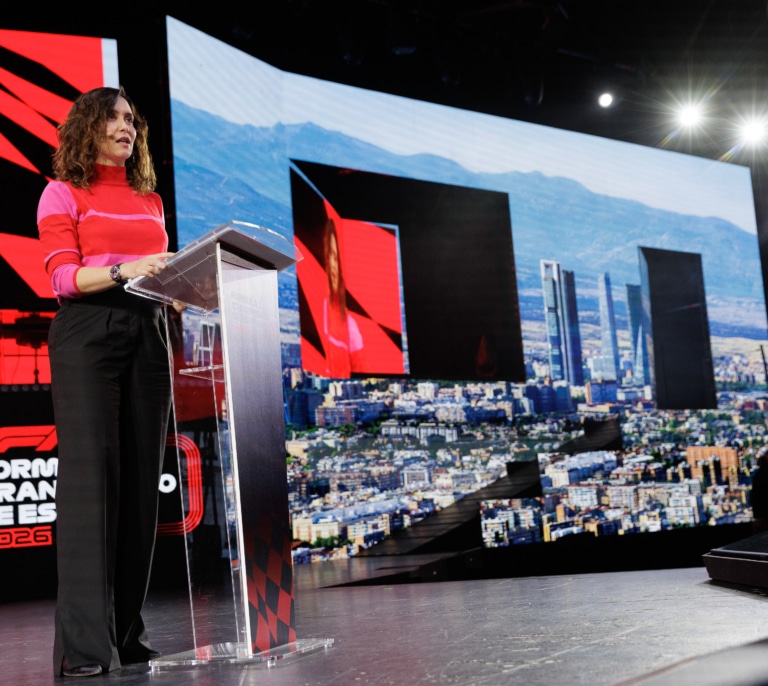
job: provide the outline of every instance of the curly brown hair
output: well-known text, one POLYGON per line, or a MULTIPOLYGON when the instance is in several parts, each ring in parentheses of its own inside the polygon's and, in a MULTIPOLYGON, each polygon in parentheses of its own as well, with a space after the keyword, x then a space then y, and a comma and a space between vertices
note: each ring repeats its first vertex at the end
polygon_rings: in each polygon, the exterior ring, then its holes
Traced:
POLYGON ((60 181, 67 181, 76 187, 88 188, 93 177, 101 143, 105 139, 106 121, 113 113, 118 97, 124 98, 133 112, 136 135, 133 152, 126 162, 127 178, 131 186, 140 193, 152 192, 156 186, 156 176, 148 145, 148 126, 146 121, 138 112, 123 88, 100 87, 83 93, 74 102, 65 121, 58 128, 59 146, 52 159, 55 178, 60 181))

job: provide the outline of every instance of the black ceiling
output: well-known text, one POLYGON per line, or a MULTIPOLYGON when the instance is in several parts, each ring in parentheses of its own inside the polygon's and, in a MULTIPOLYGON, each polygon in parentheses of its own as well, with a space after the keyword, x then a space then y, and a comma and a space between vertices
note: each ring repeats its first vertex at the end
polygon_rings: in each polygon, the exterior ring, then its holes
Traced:
MULTIPOLYGON (((709 103, 723 119, 731 116, 731 105, 764 107, 768 90, 768 48, 766 0, 519 0, 507 3, 482 0, 288 0, 270 5, 256 4, 253 9, 223 10, 218 15, 179 7, 176 16, 282 69, 435 102, 656 146, 669 133, 668 106, 690 92, 710 95, 709 103), (597 90, 609 84, 623 95, 615 109, 602 112, 595 104, 597 90)), ((713 140, 695 142, 682 138, 674 142, 679 149, 715 157, 723 152, 718 133, 713 140)))
POLYGON ((223 0, 213 3, 138 0, 129 4, 83 3, 39 11, 16 6, 13 11, 0 13, 0 27, 99 35, 118 38, 121 43, 121 73, 144 79, 154 71, 141 65, 158 56, 162 46, 151 44, 159 35, 166 13, 284 70, 459 107, 654 146, 670 132, 669 105, 690 93, 706 94, 722 128, 697 140, 681 136, 665 143, 669 148, 716 158, 729 148, 727 125, 741 108, 764 110, 768 99, 768 45, 766 0, 516 0, 507 3, 484 0, 286 0, 272 3, 223 0), (618 88, 622 98, 614 108, 603 111, 594 104, 597 90, 607 85, 618 88), (127 59, 136 69, 126 69, 127 59))

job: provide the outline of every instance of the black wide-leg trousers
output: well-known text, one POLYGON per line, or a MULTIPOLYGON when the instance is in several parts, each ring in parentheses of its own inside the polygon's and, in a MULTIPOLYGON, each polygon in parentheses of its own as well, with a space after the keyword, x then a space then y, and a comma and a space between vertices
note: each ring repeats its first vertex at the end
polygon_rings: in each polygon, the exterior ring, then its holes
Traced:
POLYGON ((148 660, 152 653, 140 613, 147 593, 156 533, 159 485, 171 400, 169 363, 162 306, 116 288, 101 294, 63 302, 52 323, 49 336, 54 414, 58 440, 58 472, 56 489, 58 589, 53 660, 54 673, 58 675, 65 657, 70 668, 96 662, 106 671, 119 668, 121 664, 148 660))

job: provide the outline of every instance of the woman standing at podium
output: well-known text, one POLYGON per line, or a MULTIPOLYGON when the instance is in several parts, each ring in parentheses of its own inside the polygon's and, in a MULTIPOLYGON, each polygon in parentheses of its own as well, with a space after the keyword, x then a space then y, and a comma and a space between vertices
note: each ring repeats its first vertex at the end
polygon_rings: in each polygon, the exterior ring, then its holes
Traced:
POLYGON ((82 94, 74 103, 65 122, 58 127, 59 147, 52 156, 55 179, 45 188, 38 207, 38 227, 47 271, 60 305, 49 332, 53 406, 58 440, 57 511, 57 553, 58 587, 53 658, 54 674, 68 676, 93 676, 131 662, 147 661, 153 656, 141 615, 154 550, 159 484, 170 406, 170 377, 162 305, 128 293, 120 286, 129 278, 156 275, 165 268, 164 260, 170 256, 161 199, 154 191, 156 179, 147 143, 147 125, 122 89, 100 88, 82 94))

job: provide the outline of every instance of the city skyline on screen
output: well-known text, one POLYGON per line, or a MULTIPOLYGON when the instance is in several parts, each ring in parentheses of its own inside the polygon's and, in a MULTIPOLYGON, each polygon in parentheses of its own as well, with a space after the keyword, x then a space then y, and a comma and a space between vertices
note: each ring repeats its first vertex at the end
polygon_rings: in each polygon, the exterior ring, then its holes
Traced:
MULTIPOLYGON (((630 489, 637 475, 685 490, 685 514, 673 514, 666 489, 659 498, 608 509, 599 500, 588 520, 607 521, 654 521, 650 529, 748 520, 748 488, 757 443, 746 442, 766 379, 760 353, 768 337, 751 176, 748 168, 368 91, 283 72, 170 18, 168 36, 178 234, 180 247, 224 221, 241 220, 266 226, 293 240, 297 211, 291 196, 290 167, 297 160, 341 217, 399 227, 397 241, 403 262, 403 302, 411 373, 352 378, 314 372, 302 362, 300 306, 295 270, 280 272, 281 329, 294 538, 338 554, 354 554, 497 479, 511 461, 561 460, 557 448, 578 433, 577 418, 621 415, 625 448, 601 463, 599 479, 620 480, 630 489), (717 398, 700 403, 698 392, 679 413, 677 399, 656 401, 650 345, 664 343, 663 331, 641 346, 640 337, 650 335, 644 300, 648 292, 640 255, 649 249, 694 256, 703 301, 681 304, 702 310, 696 326, 709 328, 712 353, 703 372, 683 384, 715 383, 717 398), (463 199, 474 191, 504 203, 504 241, 474 251, 488 237, 469 220, 462 224, 438 212, 409 232, 398 214, 444 185, 463 199), (445 316, 472 316, 473 353, 451 358, 452 327, 432 324, 432 310, 418 305, 444 274, 428 269, 456 258, 451 249, 476 264, 450 263, 458 281, 477 274, 471 297, 442 303, 445 316), (726 489, 720 468, 700 473, 680 469, 687 441, 719 441, 721 436, 705 432, 718 408, 726 412, 744 446, 726 489), (562 291, 569 314, 561 322, 571 332, 564 360, 579 358, 582 369, 566 371, 551 353, 554 338, 548 330, 557 317, 547 319, 541 263, 556 265, 568 282, 562 291), (482 325, 497 326, 512 364, 483 375, 496 337, 474 336, 482 325), (488 255, 508 263, 504 288, 493 288, 488 255), (415 335, 425 320, 432 336, 422 348, 435 354, 418 354, 415 335), (483 361, 481 365, 436 364, 440 358, 483 361), (419 238, 426 244, 417 251, 404 242, 419 238), (407 256, 418 255, 423 274, 414 265, 407 256), (355 185, 358 178, 369 178, 370 186, 355 185)), ((586 531, 581 502, 559 482, 545 494, 547 514, 563 533, 586 531)), ((670 324, 656 311, 652 322, 672 330, 682 321, 672 313, 670 324)), ((584 471, 565 475, 577 479, 599 478, 584 471)), ((617 526, 600 526, 594 532, 617 533, 617 526)), ((655 305, 667 297, 654 289, 655 305)))

